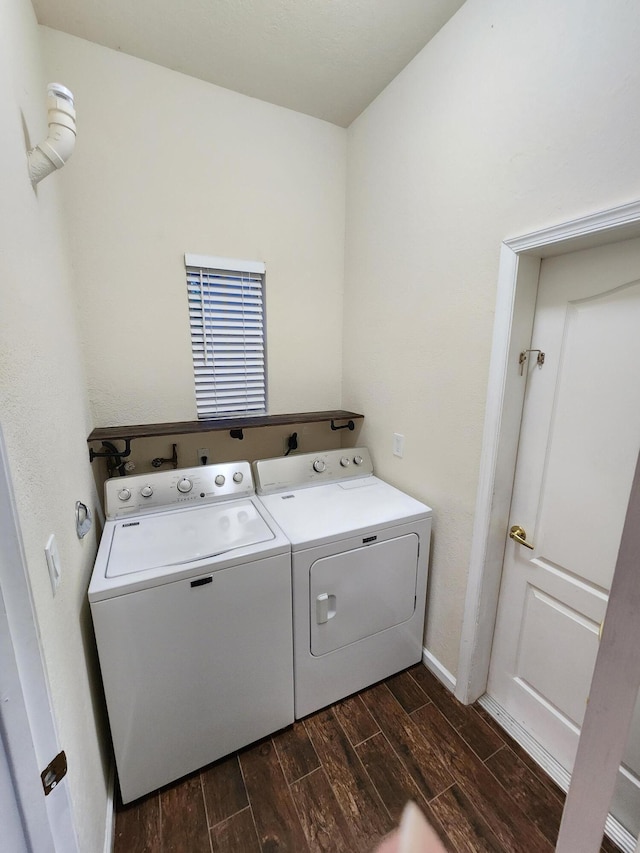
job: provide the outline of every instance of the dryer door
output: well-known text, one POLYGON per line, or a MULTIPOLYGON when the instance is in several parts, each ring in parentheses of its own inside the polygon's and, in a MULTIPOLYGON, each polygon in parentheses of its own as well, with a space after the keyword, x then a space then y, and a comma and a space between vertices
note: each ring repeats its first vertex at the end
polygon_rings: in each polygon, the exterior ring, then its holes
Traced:
POLYGON ((310 567, 310 594, 311 654, 315 656, 323 655, 406 621, 413 615, 415 608, 419 538, 415 533, 319 559, 310 567))

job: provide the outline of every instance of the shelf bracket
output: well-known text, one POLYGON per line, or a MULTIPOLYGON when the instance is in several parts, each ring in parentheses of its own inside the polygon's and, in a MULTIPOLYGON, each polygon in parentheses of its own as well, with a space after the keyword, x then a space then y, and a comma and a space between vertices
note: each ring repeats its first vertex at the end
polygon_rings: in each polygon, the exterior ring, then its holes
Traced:
POLYGON ((151 463, 154 468, 159 468, 162 464, 167 463, 171 463, 174 470, 178 468, 177 444, 173 443, 172 446, 172 456, 168 458, 164 458, 158 457, 153 459, 151 463))
POLYGON ((340 426, 336 426, 333 419, 331 421, 331 431, 335 431, 343 429, 348 429, 352 432, 355 428, 355 424, 354 421, 350 419, 347 423, 340 426))
MULTIPOLYGON (((127 458, 131 453, 131 438, 123 439, 125 443, 125 449, 122 451, 118 451, 108 450, 100 452, 93 451, 93 448, 89 448, 90 463, 96 458, 127 458)), ((106 445, 103 441, 103 447, 106 445)))

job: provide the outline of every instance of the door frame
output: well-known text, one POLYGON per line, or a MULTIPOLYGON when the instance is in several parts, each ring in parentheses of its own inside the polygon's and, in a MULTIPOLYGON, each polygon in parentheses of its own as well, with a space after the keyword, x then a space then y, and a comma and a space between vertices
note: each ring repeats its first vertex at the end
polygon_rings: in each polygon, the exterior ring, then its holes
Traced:
POLYGON ((0 424, 0 670, 2 675, 0 685, 0 733, 4 755, 8 758, 9 775, 28 850, 76 853, 79 848, 72 815, 68 778, 63 778, 45 798, 39 774, 60 750, 59 742, 46 671, 44 665, 39 632, 36 623, 24 550, 11 479, 8 454, 0 424))
POLYGON ((455 693, 456 697, 465 704, 472 703, 486 692, 506 541, 505 532, 508 525, 526 381, 520 374, 519 353, 530 345, 536 302, 540 264, 544 258, 640 237, 640 200, 506 240, 501 244, 496 306, 477 497, 455 693))

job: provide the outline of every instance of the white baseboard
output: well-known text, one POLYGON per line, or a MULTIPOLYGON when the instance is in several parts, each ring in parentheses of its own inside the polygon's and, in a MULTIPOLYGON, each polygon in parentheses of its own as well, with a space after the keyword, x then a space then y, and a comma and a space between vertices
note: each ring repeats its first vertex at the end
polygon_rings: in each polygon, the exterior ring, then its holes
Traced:
MULTIPOLYGON (((485 694, 477 701, 499 724, 533 759, 553 780, 558 786, 562 790, 566 793, 569 787, 571 776, 531 735, 488 694, 485 694)), ((605 828, 606 834, 625 853, 633 853, 636 849, 636 839, 610 814, 607 819, 605 828)))
POLYGON ((448 671, 433 654, 423 647, 422 661, 427 668, 452 693, 455 691, 456 683, 456 679, 451 672, 448 671))
POLYGON ((105 822, 105 832, 104 853, 113 853, 115 841, 115 765, 112 760, 109 772, 109 776, 107 784, 107 806, 105 822))

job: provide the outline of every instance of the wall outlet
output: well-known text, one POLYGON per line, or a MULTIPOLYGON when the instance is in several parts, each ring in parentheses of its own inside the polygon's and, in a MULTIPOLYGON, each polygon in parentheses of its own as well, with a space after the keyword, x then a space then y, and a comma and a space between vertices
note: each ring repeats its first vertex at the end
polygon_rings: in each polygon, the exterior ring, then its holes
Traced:
POLYGON ((55 534, 51 534, 45 547, 45 553, 53 595, 55 595, 60 582, 61 570, 60 558, 55 537, 55 534))
POLYGON ((203 465, 202 458, 206 459, 205 465, 211 463, 210 454, 208 448, 198 448, 197 451, 197 460, 196 465, 203 465))
POLYGON ((404 435, 393 433, 393 455, 402 458, 404 451, 404 435))

